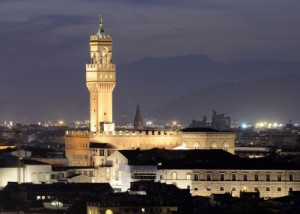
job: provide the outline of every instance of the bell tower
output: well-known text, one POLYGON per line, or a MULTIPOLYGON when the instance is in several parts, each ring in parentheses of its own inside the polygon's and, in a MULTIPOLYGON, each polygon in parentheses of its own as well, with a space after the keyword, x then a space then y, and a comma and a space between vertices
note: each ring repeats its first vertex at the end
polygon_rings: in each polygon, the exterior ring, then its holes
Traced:
POLYGON ((105 34, 103 27, 102 17, 100 15, 100 21, 98 30, 96 35, 90 35, 90 53, 91 63, 86 65, 86 84, 90 94, 90 131, 95 132, 105 131, 105 127, 110 127, 107 129, 114 129, 112 112, 113 106, 113 99, 112 95, 116 82, 116 66, 112 62, 112 36, 105 34))

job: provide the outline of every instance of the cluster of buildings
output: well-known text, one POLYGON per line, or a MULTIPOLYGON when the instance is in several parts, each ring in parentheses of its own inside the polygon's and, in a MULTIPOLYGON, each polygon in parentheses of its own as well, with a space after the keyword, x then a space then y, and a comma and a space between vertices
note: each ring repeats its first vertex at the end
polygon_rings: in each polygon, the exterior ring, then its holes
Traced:
MULTIPOLYGON (((40 214, 46 210, 61 213, 65 212, 94 214, 107 213, 194 213, 209 211, 235 211, 240 210, 239 204, 246 211, 255 211, 251 205, 254 199, 257 205, 262 203, 262 198, 271 200, 274 206, 284 202, 273 198, 284 198, 290 202, 297 199, 296 195, 300 190, 300 165, 290 157, 289 161, 268 156, 269 150, 261 150, 266 153, 259 158, 239 157, 235 153, 249 153, 256 149, 236 149, 236 141, 247 141, 246 133, 237 137, 236 131, 230 130, 230 118, 213 110, 212 122, 207 124, 206 117, 201 121, 193 121, 189 128, 177 130, 144 130, 141 114, 138 107, 133 130, 116 130, 113 121, 113 91, 116 84, 116 66, 112 62, 112 36, 105 34, 103 28, 101 19, 97 34, 90 36, 90 64, 86 64, 86 84, 90 94, 90 130, 68 130, 60 128, 64 133, 64 153, 59 150, 53 150, 49 153, 45 150, 37 152, 30 147, 21 147, 20 141, 11 146, 8 142, 0 153, 0 210, 25 210, 32 213, 35 208, 40 214)), ((26 145, 35 142, 40 144, 42 140, 51 139, 40 134, 45 132, 37 126, 35 131, 24 131, 31 140, 26 145)), ((269 205, 257 208, 267 210, 269 205)), ((63 135, 55 135, 59 139, 63 135)), ((11 133, 5 130, 1 133, 11 133)))

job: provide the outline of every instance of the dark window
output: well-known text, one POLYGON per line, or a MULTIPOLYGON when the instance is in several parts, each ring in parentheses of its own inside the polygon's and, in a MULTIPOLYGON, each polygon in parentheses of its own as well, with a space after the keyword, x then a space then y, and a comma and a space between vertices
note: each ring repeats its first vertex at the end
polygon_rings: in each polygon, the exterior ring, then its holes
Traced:
POLYGON ((220 181, 224 181, 224 176, 225 178, 224 174, 220 174, 220 181))
POLYGON ((232 187, 232 191, 236 191, 236 187, 232 187))
POLYGON ((278 180, 277 178, 278 181, 282 181, 282 177, 280 173, 278 176, 278 180))
POLYGON ((199 173, 194 173, 193 176, 194 177, 193 180, 198 181, 199 179, 199 173))
POLYGON ((236 174, 232 174, 232 181, 236 181, 236 174))
POLYGON ((246 181, 248 180, 247 174, 244 174, 243 176, 243 180, 246 181))
POLYGON ((266 187, 266 191, 270 191, 270 187, 266 187))
POLYGON ((267 174, 266 177, 266 181, 270 181, 270 174, 267 174))
POLYGON ((210 181, 212 180, 211 175, 212 174, 207 174, 206 177, 207 179, 205 180, 210 181))
POLYGON ((224 187, 220 187, 220 191, 224 191, 224 187))
POLYGON ((259 190, 257 186, 256 188, 255 186, 254 191, 258 192, 259 190))
POLYGON ((258 181, 259 179, 259 178, 258 174, 255 174, 255 181, 258 181))
POLYGON ((292 174, 289 175, 289 180, 292 181, 294 181, 294 175, 292 174))
POLYGON ((277 191, 281 191, 281 187, 279 187, 278 186, 277 191))

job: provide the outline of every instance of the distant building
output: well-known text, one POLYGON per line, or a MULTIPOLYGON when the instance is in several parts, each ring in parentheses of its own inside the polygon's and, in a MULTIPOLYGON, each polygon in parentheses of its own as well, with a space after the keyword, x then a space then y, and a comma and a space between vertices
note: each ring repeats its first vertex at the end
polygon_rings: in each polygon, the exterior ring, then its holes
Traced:
POLYGON ((207 117, 205 116, 202 117, 204 118, 200 121, 192 120, 192 122, 190 125, 191 128, 204 128, 208 127, 214 129, 222 131, 230 130, 231 128, 231 118, 229 117, 225 117, 225 113, 219 114, 214 110, 213 109, 213 114, 212 116, 211 123, 208 123, 207 121, 207 117))

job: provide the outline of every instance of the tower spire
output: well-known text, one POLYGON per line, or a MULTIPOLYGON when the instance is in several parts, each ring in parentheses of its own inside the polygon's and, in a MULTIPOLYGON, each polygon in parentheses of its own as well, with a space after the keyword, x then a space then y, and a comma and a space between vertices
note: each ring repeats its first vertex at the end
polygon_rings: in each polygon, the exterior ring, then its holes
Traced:
POLYGON ((101 36, 105 34, 104 32, 103 25, 102 15, 100 13, 100 18, 99 27, 97 33, 97 35, 101 36))
POLYGON ((143 122, 139 106, 138 104, 137 106, 134 122, 134 130, 142 130, 144 129, 143 122))

